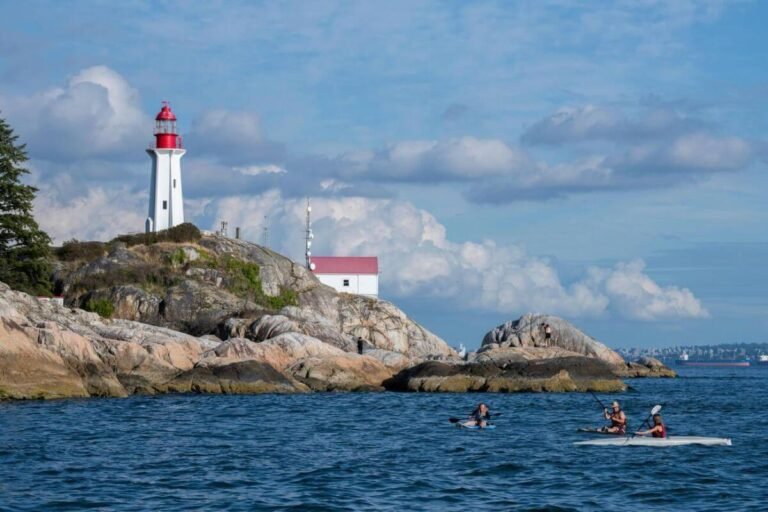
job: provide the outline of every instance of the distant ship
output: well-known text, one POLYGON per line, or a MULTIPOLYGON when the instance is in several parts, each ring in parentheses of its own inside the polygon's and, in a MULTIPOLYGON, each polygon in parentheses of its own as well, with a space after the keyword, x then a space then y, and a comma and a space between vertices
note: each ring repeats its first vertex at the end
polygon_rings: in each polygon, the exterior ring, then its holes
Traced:
POLYGON ((768 365, 768 355, 761 355, 758 357, 757 364, 760 365, 768 365))
MULTIPOLYGON (((682 353, 679 358, 675 361, 677 365, 682 366, 709 367, 749 367, 750 363, 748 359, 728 360, 721 360, 717 359, 705 360, 691 360, 687 353, 682 353)), ((768 364, 768 356, 766 356, 761 356, 761 364, 762 364, 768 364), (762 361, 762 357, 766 358, 764 363, 762 361)))

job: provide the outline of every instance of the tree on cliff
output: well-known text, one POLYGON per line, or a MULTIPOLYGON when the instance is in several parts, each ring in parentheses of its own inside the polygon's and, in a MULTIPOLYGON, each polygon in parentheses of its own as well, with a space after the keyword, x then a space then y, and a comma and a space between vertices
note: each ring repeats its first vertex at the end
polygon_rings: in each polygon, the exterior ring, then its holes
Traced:
POLYGON ((21 182, 21 177, 29 172, 20 165, 28 160, 24 144, 17 144, 18 137, 4 119, 0 118, 0 280, 15 289, 36 295, 49 295, 51 290, 50 237, 39 227, 32 214, 36 188, 21 182))

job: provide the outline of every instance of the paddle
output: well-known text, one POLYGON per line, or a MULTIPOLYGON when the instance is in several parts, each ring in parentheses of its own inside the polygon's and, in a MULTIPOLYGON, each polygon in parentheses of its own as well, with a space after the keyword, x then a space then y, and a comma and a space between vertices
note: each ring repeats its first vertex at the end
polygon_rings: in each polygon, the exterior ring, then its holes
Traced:
POLYGON ((601 407, 604 411, 605 410, 607 409, 600 399, 596 396, 594 392, 590 391, 589 391, 592 396, 597 402, 601 407))

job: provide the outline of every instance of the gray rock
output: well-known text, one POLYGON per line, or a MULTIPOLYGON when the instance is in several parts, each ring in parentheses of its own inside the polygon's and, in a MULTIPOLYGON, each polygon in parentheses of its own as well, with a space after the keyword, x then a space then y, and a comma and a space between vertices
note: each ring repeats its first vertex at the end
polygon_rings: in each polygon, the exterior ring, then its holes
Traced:
POLYGON ((492 346, 497 345, 501 348, 519 347, 524 348, 548 348, 552 347, 566 350, 573 353, 600 359, 616 366, 624 366, 624 360, 620 355, 602 343, 584 333, 568 322, 558 317, 546 315, 536 315, 528 313, 517 320, 507 322, 488 332, 483 339, 481 348, 479 352, 490 350, 492 346), (539 326, 544 323, 549 324, 553 330, 551 339, 547 340, 543 329, 539 326))

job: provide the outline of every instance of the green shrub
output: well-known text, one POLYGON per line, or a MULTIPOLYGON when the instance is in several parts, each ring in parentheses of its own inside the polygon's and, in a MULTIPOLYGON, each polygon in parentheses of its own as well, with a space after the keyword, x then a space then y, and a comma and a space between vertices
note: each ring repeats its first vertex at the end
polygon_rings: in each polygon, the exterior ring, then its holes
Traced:
POLYGON ((151 264, 146 264, 128 267, 110 268, 104 272, 88 274, 78 281, 72 284, 72 291, 92 291, 97 289, 110 288, 122 285, 135 285, 140 286, 150 291, 160 288, 160 289, 176 285, 180 282, 180 277, 151 264))
POLYGON ((225 254, 222 261, 223 267, 229 274, 229 279, 228 288, 234 293, 240 296, 247 296, 250 294, 257 296, 263 295, 262 286, 260 278, 260 269, 258 265, 238 259, 225 254))
POLYGON ((298 295, 296 291, 288 288, 282 288, 279 296, 265 296, 266 301, 266 305, 275 310, 279 310, 286 306, 294 306, 298 305, 298 295))
POLYGON ((289 305, 298 305, 298 293, 290 288, 281 288, 280 294, 276 296, 268 296, 263 292, 259 266, 257 264, 241 260, 229 255, 225 255, 221 262, 223 269, 229 273, 227 287, 232 293, 270 309, 277 310, 289 305))
POLYGON ((110 300, 104 299, 96 299, 90 298, 86 303, 83 308, 85 310, 90 312, 94 312, 98 314, 104 318, 111 318, 114 312, 114 306, 110 300))
POLYGON ((187 258, 186 253, 182 248, 178 248, 169 255, 168 256, 168 260, 171 266, 176 267, 182 266, 186 262, 187 258))
POLYGON ((113 240, 125 243, 128 247, 136 245, 150 245, 162 242, 173 242, 177 243, 196 242, 200 240, 202 235, 199 229, 194 225, 190 223, 184 223, 169 229, 153 233, 142 233, 127 235, 121 235, 113 240))
POLYGON ((93 241, 81 242, 75 239, 63 243, 63 246, 55 249, 55 254, 58 259, 62 261, 71 261, 82 260, 91 261, 101 257, 106 253, 106 245, 101 242, 93 241))

